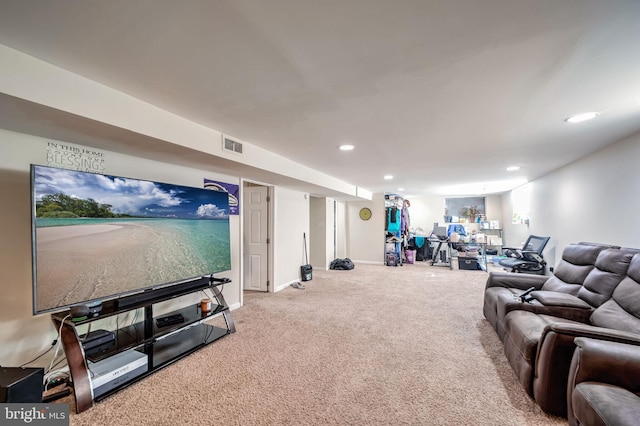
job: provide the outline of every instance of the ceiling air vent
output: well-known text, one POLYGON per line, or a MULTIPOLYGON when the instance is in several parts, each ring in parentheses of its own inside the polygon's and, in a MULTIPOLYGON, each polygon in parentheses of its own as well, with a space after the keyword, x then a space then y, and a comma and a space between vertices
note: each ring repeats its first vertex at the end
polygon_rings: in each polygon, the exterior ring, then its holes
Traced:
POLYGON ((223 151, 232 152, 239 154, 243 154, 243 147, 241 143, 228 138, 227 137, 223 137, 223 151))

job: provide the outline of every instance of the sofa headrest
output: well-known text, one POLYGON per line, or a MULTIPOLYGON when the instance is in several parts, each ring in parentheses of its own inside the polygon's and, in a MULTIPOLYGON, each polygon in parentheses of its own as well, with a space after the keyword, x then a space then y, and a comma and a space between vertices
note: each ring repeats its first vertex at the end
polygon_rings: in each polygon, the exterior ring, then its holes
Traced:
POLYGON ((576 295, 581 287, 584 281, 593 268, 599 253, 611 247, 607 245, 590 243, 571 243, 564 248, 561 259, 555 267, 553 276, 548 279, 543 286, 541 290, 552 291, 556 291, 576 295))
POLYGON ((605 244, 601 243, 585 242, 579 242, 576 244, 586 245, 599 246, 603 248, 608 248, 619 249, 622 247, 618 245, 605 244))
POLYGON ((640 253, 640 250, 634 249, 607 249, 600 252, 595 263, 595 267, 588 275, 578 293, 578 297, 595 307, 599 306, 610 298, 615 289, 627 274, 630 263, 635 254, 640 253))
POLYGON ((601 251, 608 249, 618 249, 619 247, 604 244, 584 242, 580 242, 578 243, 572 243, 566 246, 562 254, 562 259, 575 265, 591 265, 595 264, 597 258, 601 251))
POLYGON ((591 323, 596 326, 616 329, 640 334, 640 253, 636 253, 632 258, 627 272, 627 276, 622 279, 613 292, 612 297, 595 310, 590 319, 591 323))

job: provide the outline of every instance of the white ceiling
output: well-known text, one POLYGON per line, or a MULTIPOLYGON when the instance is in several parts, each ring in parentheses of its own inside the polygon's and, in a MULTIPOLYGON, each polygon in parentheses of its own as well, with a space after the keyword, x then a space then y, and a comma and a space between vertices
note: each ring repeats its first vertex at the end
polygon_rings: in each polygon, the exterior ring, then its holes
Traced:
POLYGON ((0 0, 0 43, 96 81, 224 133, 285 156, 297 162, 374 192, 397 192, 403 186, 405 194, 473 195, 479 191, 471 182, 492 191, 493 183, 535 178, 640 130, 640 0, 267 0, 28 0, 0 0), (564 118, 583 111, 601 111, 598 119, 580 124, 565 124, 564 118), (345 153, 336 149, 341 143, 355 144, 356 150, 345 153), (508 173, 505 167, 519 164, 521 171, 508 173), (394 181, 382 180, 385 173, 395 175, 394 181))

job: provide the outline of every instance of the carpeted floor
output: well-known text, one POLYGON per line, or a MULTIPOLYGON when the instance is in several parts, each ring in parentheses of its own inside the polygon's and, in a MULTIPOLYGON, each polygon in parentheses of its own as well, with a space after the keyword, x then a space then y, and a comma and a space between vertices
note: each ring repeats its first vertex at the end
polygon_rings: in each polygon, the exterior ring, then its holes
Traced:
POLYGON ((290 288, 275 294, 245 293, 245 306, 233 312, 237 331, 99 403, 86 412, 71 416, 71 425, 176 425, 199 424, 266 425, 555 425, 566 424, 566 420, 545 415, 520 387, 504 356, 501 343, 482 315, 482 297, 487 274, 481 271, 451 270, 422 262, 400 267, 359 264, 351 271, 315 271, 305 290, 290 288))

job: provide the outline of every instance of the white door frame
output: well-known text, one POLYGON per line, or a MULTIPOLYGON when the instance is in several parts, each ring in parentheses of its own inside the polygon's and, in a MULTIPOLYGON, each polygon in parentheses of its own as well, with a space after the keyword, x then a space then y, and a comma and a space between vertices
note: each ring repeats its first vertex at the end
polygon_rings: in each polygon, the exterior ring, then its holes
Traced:
POLYGON ((240 287, 241 291, 240 300, 241 305, 243 305, 244 289, 245 247, 244 210, 244 189, 247 184, 263 186, 267 187, 267 193, 269 200, 267 210, 267 230, 269 242, 267 249, 267 258, 268 292, 274 292, 274 276, 273 263, 274 257, 273 253, 274 241, 274 197, 275 192, 273 186, 267 183, 241 178, 240 183, 242 206, 240 209, 241 218, 240 219, 240 271, 239 275, 241 280, 240 287))

